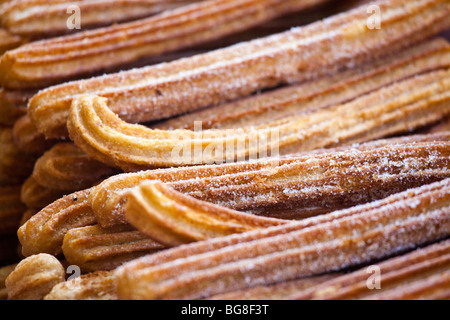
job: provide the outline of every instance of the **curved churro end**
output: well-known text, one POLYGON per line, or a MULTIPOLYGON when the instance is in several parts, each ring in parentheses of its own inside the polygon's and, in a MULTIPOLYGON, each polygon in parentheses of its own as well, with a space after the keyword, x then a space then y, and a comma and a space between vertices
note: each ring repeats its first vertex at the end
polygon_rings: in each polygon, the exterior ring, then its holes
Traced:
POLYGON ((157 181, 145 182, 129 191, 126 199, 125 217, 130 224, 156 241, 169 246, 175 246, 191 242, 209 239, 252 230, 285 224, 288 221, 261 217, 236 211, 192 198, 174 190, 167 185, 157 181))
POLYGON ((35 164, 32 176, 39 184, 47 188, 55 190, 61 190, 74 192, 80 190, 88 188, 110 176, 118 172, 114 169, 103 164, 93 159, 73 144, 71 143, 58 143, 40 157, 35 164))
POLYGON ((116 269, 118 297, 122 299, 190 299, 205 298, 218 294, 249 288, 254 286, 286 281, 326 273, 376 261, 414 248, 447 237, 450 231, 449 217, 450 191, 450 179, 406 191, 381 200, 330 214, 288 224, 195 243, 171 249, 135 260, 116 269))
POLYGON ((44 254, 39 254, 27 258, 21 261, 10 275, 6 278, 6 287, 8 291, 8 300, 42 300, 51 290, 56 284, 65 281, 65 270, 61 262, 52 255, 44 254))
POLYGON ((117 300, 117 296, 115 286, 115 277, 114 272, 108 271, 96 271, 98 272, 89 273, 73 279, 55 285, 51 291, 44 298, 44 300, 117 300))
POLYGON ((62 246, 63 254, 69 263, 79 266, 83 272, 90 272, 102 270, 112 270, 121 265, 136 258, 159 251, 166 248, 164 246, 150 239, 142 233, 127 225, 106 229, 102 228, 98 225, 70 229, 66 234, 62 246))
POLYGON ((17 233, 20 242, 22 246, 22 252, 24 256, 29 256, 34 254, 45 253, 57 255, 62 252, 62 245, 64 237, 68 230, 79 227, 89 226, 96 223, 95 217, 87 202, 89 194, 89 190, 84 190, 65 196, 49 205, 30 218, 25 224, 20 227, 17 233))
POLYGON ((108 108, 106 99, 94 96, 83 96, 74 100, 67 125, 72 139, 82 149, 96 159, 110 165, 114 164, 127 171, 163 167, 186 166, 196 164, 209 164, 240 161, 294 153, 358 142, 364 142, 407 131, 432 123, 450 113, 450 109, 446 107, 450 98, 447 93, 450 88, 450 68, 426 73, 419 76, 394 83, 350 102, 309 112, 307 117, 301 115, 293 116, 287 119, 272 122, 253 128, 195 131, 181 129, 172 131, 151 129, 144 126, 126 123, 108 108), (408 121, 404 121, 407 114, 408 121))

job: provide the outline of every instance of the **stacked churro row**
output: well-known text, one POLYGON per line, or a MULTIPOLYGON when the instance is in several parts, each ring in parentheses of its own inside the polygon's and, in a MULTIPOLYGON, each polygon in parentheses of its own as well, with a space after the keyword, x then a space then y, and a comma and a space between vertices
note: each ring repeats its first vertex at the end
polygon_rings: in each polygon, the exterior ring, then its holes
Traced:
MULTIPOLYGON (((387 47, 394 51, 420 41, 448 27, 448 14, 450 7, 447 1, 423 1, 405 4, 398 0, 379 2, 384 12, 384 27, 374 33, 366 27, 367 14, 364 6, 313 24, 284 33, 169 63, 56 86, 42 91, 30 100, 29 113, 39 130, 49 137, 60 137, 66 135, 65 123, 67 119, 72 101, 81 94, 93 94, 108 98, 109 107, 126 121, 139 122, 161 119, 244 96, 261 89, 272 87, 282 83, 307 80, 344 68, 349 65, 362 64, 385 54, 387 47), (420 26, 420 30, 415 30, 412 26, 420 26)), ((4 56, 2 60, 4 82, 11 77, 8 59, 4 56)), ((52 74, 44 70, 39 72, 31 71, 32 76, 41 73, 46 75, 52 74)))
MULTIPOLYGON (((309 25, 206 53, 220 42, 197 46, 213 39, 231 43, 260 34, 248 28, 283 14, 326 2, 321 0, 208 0, 185 6, 186 1, 169 1, 158 7, 158 1, 111 1, 80 1, 79 5, 93 8, 89 15, 104 7, 114 13, 106 20, 97 15, 97 25, 118 21, 120 5, 131 4, 120 15, 124 20, 152 14, 136 7, 163 11, 169 6, 182 6, 150 18, 33 43, 4 54, 0 62, 2 89, 0 96, 1 145, 0 244, 0 299, 306 299, 440 299, 448 297, 448 264, 446 252, 450 235, 450 133, 445 125, 450 113, 450 47, 446 39, 427 39, 449 27, 450 4, 445 0, 423 0, 405 3, 398 0, 356 1, 355 8, 309 25), (136 63, 142 58, 154 61, 171 59, 160 54, 189 47, 193 49, 172 54, 180 60, 68 83, 60 82, 136 63), (383 291, 368 291, 366 268, 374 265, 381 270, 383 291), (376 5, 382 10, 381 29, 372 29, 368 24, 368 5, 376 5), (135 123, 174 118, 146 126, 135 123), (411 252, 416 248, 436 242, 440 243, 411 252), (245 30, 234 38, 224 36, 245 30)), ((32 25, 45 9, 50 23, 58 24, 66 1, 14 0, 0 6, 3 23, 29 37, 47 32, 32 25)))
POLYGON ((177 10, 170 10, 154 17, 77 34, 71 36, 33 43, 9 52, 3 56, 0 65, 2 86, 11 89, 40 88, 66 80, 125 65, 146 57, 160 55, 169 52, 177 51, 195 45, 214 40, 246 29, 285 14, 300 10, 325 1, 318 0, 216 0, 214 1, 204 1, 188 6, 184 6, 177 10), (215 27, 213 32, 210 27, 215 27), (69 54, 73 52, 78 54, 69 54))
POLYGON ((196 1, 180 0, 167 0, 163 1, 159 0, 111 0, 107 1, 95 0, 68 1, 64 0, 29 0, 21 1, 13 0, 7 2, 1 6, 0 14, 1 16, 0 23, 3 28, 14 34, 20 35, 29 38, 34 38, 45 37, 64 34, 69 32, 80 31, 76 28, 70 29, 66 26, 70 16, 78 10, 82 16, 82 30, 125 21, 134 20, 152 15, 191 3, 196 1))

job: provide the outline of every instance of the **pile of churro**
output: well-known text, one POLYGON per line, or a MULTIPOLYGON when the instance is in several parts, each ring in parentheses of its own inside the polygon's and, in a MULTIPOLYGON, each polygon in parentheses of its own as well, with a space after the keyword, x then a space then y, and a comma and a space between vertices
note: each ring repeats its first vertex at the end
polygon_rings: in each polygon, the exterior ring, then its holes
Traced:
POLYGON ((450 0, 101 0, 0 0, 0 300, 198 300, 361 300, 450 300, 450 42, 450 0))

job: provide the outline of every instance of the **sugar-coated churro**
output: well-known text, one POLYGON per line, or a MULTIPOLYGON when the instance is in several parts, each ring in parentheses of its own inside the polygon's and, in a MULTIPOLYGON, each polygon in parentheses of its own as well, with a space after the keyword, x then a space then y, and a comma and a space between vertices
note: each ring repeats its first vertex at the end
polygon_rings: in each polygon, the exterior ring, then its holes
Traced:
MULTIPOLYGON (((30 100, 29 113, 39 130, 49 137, 66 136, 65 124, 72 99, 82 94, 95 94, 108 99, 111 110, 119 115, 123 120, 134 123, 161 119, 242 97, 259 90, 280 84, 313 79, 321 75, 333 73, 347 66, 367 63, 383 55, 388 51, 393 52, 423 40, 447 27, 450 23, 447 18, 450 11, 450 4, 445 0, 424 0, 406 3, 399 0, 383 0, 375 2, 383 12, 383 28, 375 31, 367 28, 367 7, 363 6, 305 27, 294 29, 284 33, 169 63, 56 86, 42 91, 30 100)), ((8 69, 10 57, 4 56, 2 65, 3 69, 8 69)), ((5 71, 3 75, 3 82, 12 83, 5 78, 11 77, 11 72, 5 71)), ((91 70, 92 64, 85 64, 91 70)), ((26 76, 39 74, 33 72, 26 76)))
POLYGON ((72 192, 88 188, 110 176, 118 173, 118 171, 99 162, 93 159, 71 143, 58 143, 40 157, 35 164, 32 176, 39 184, 47 188, 55 190, 68 190, 72 192))
POLYGON ((362 66, 343 71, 336 74, 301 84, 270 91, 236 101, 194 112, 152 125, 152 128, 163 129, 177 129, 181 128, 193 130, 199 127, 203 129, 222 129, 237 128, 261 125, 276 120, 329 107, 353 100, 363 95, 416 75, 450 66, 450 46, 447 40, 439 38, 431 40, 381 59, 375 60, 362 66))
POLYGON ((11 33, 32 38, 48 37, 73 32, 77 32, 91 28, 108 25, 114 23, 128 21, 150 16, 157 13, 191 3, 196 1, 182 0, 82 0, 75 1, 59 0, 22 0, 20 1, 12 1, 2 6, 0 11, 1 17, 0 21, 3 28, 7 29, 11 33), (68 29, 68 23, 69 13, 76 14, 75 8, 79 9, 82 14, 82 23, 79 28, 68 29))
POLYGON ((450 240, 443 241, 376 264, 312 287, 292 294, 288 299, 318 299, 322 300, 365 299, 440 299, 449 298, 448 287, 448 271, 450 267, 450 240), (380 277, 376 282, 368 278, 373 275, 375 270, 380 277), (378 289, 372 291, 370 287, 378 289))
POLYGON ((40 254, 26 258, 19 263, 11 274, 6 278, 6 286, 8 293, 8 300, 41 300, 50 292, 55 284, 65 281, 65 270, 60 261, 51 255, 45 254, 40 254))
POLYGON ((22 253, 25 257, 40 253, 46 253, 56 255, 62 252, 61 248, 65 234, 72 229, 96 224, 96 219, 89 207, 86 206, 88 193, 78 192, 64 197, 47 206, 32 217, 23 225, 18 229, 18 235, 22 248, 22 253))
POLYGON ((185 299, 206 298, 214 295, 271 283, 291 280, 338 270, 381 259, 445 237, 450 236, 450 179, 449 179, 394 195, 382 200, 326 215, 284 225, 200 242, 171 249, 135 260, 124 265, 116 270, 118 297, 122 299, 185 299))
POLYGON ((125 216, 128 222, 153 239, 168 246, 175 246, 190 242, 203 240, 273 226, 281 225, 289 222, 284 220, 267 218, 239 212, 195 199, 177 192, 161 182, 151 181, 132 189, 127 196, 127 206, 125 212, 125 216))
POLYGON ((161 55, 168 52, 177 51, 242 31, 280 16, 307 8, 325 2, 325 0, 210 0, 197 3, 179 8, 153 17, 62 37, 32 43, 8 52, 2 59, 0 65, 0 83, 7 88, 43 88, 49 85, 60 83, 64 80, 77 78, 131 63, 143 58, 161 55))
POLYGON ((233 209, 249 211, 275 217, 298 218, 330 211, 383 197, 407 188, 446 178, 448 167, 448 134, 409 137, 398 140, 386 140, 332 151, 313 152, 309 154, 281 158, 211 166, 202 166, 173 169, 152 170, 131 174, 123 174, 112 177, 90 190, 89 203, 100 224, 105 227, 127 222, 124 215, 124 207, 127 189, 134 187, 146 180, 159 180, 168 184, 176 190, 201 200, 207 201, 233 209))
POLYGON ((88 273, 77 278, 62 282, 54 286, 50 293, 44 297, 44 300, 117 300, 117 296, 115 288, 115 277, 113 272, 109 271, 97 271, 99 272, 88 273))
POLYGON ((162 244, 157 243, 133 228, 129 226, 120 226, 109 229, 104 229, 97 225, 70 229, 65 236, 62 248, 65 257, 69 263, 79 266, 83 272, 89 272, 101 270, 111 270, 129 261, 142 256, 159 251, 165 248, 162 244))
POLYGON ((256 127, 228 130, 213 130, 197 131, 183 130, 165 131, 150 129, 141 125, 129 124, 122 121, 109 109, 104 98, 92 96, 84 96, 74 100, 67 125, 72 140, 82 149, 94 158, 111 166, 116 165, 127 171, 135 171, 154 168, 230 162, 266 157, 275 153, 286 154, 333 146, 351 142, 364 142, 403 132, 432 123, 450 114, 450 69, 429 73, 388 86, 348 103, 308 113, 307 117, 300 115, 256 127))

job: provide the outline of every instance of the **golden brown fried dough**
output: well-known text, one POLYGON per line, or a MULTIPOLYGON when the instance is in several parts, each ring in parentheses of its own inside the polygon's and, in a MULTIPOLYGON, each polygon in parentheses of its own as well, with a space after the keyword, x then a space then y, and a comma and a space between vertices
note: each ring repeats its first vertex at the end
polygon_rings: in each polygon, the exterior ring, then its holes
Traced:
POLYGON ((113 272, 107 271, 98 271, 81 276, 55 285, 49 294, 45 296, 44 300, 117 300, 117 296, 115 288, 115 277, 113 272))
POLYGON ((161 182, 150 181, 143 183, 129 192, 127 196, 127 205, 125 211, 125 219, 136 228, 156 241, 169 246, 176 246, 186 243, 214 238, 247 231, 281 225, 289 222, 284 220, 261 217, 232 210, 192 198, 176 191, 161 182))
MULTIPOLYGON (((449 26, 447 17, 450 11, 450 4, 445 0, 423 0, 419 2, 406 2, 399 0, 376 1, 383 13, 383 28, 375 31, 367 28, 367 7, 363 6, 302 28, 296 28, 284 33, 164 64, 56 86, 42 91, 30 100, 29 113, 39 130, 49 137, 58 137, 66 135, 65 124, 72 101, 81 94, 95 94, 108 99, 110 108, 124 120, 133 123, 162 119, 246 96, 261 89, 273 87, 279 84, 301 82, 334 73, 347 67, 367 63, 390 52, 394 52, 421 41, 449 26)), ((8 69, 10 56, 15 54, 11 51, 9 56, 2 59, 1 69, 8 69)), ((14 78, 11 72, 5 71, 2 78, 14 78)), ((3 83, 11 85, 14 80, 3 79, 3 83)), ((39 74, 33 71, 26 76, 39 74)), ((85 64, 90 70, 93 66, 85 64)), ((21 79, 20 84, 26 83, 21 79)), ((46 75, 51 73, 41 72, 46 75)))
POLYGON ((216 0, 212 1, 204 1, 161 14, 154 17, 57 38, 33 43, 14 51, 9 51, 2 59, 0 65, 0 82, 4 88, 42 88, 68 80, 81 77, 131 63, 147 57, 162 55, 166 53, 180 50, 224 37, 247 29, 288 13, 298 11, 326 1, 324 0, 216 0))
POLYGON ((116 270, 118 297, 122 299, 189 299, 204 298, 227 292, 315 275, 368 263, 438 240, 450 234, 450 178, 443 181, 407 191, 375 202, 326 215, 284 225, 190 244, 134 260, 116 270))
POLYGON ((65 270, 59 260, 52 256, 47 254, 39 254, 27 258, 21 261, 10 275, 6 278, 6 286, 8 293, 8 300, 41 300, 50 292, 55 284, 65 281, 65 270))
POLYGON ((191 3, 196 1, 180 0, 95 0, 67 1, 68 0, 22 0, 20 1, 12 1, 2 7, 1 14, 1 25, 9 31, 15 34, 33 38, 53 36, 63 34, 70 32, 79 32, 79 29, 69 29, 67 26, 68 18, 75 12, 69 9, 76 5, 82 14, 81 27, 84 30, 95 27, 107 25, 114 23, 133 20, 152 15, 167 10, 191 3))
POLYGON ((108 177, 118 173, 117 170, 107 166, 91 158, 72 143, 59 143, 54 146, 36 161, 32 176, 39 184, 47 188, 55 190, 63 190, 72 192, 88 188, 94 185, 108 177))
POLYGON ((62 248, 65 257, 69 263, 80 267, 83 272, 89 272, 101 270, 112 270, 126 262, 145 255, 159 251, 165 248, 162 244, 157 243, 133 228, 129 226, 121 226, 108 229, 104 229, 97 225, 70 229, 64 237, 62 248))
POLYGON ((292 295, 288 299, 318 299, 322 300, 365 299, 418 299, 449 298, 448 283, 448 272, 450 268, 450 239, 422 248, 398 257, 392 258, 374 265, 328 281, 292 295), (369 278, 373 275, 375 270, 379 276, 378 283, 369 278), (371 285, 372 289, 367 285, 371 285))
POLYGON ((29 256, 40 253, 47 253, 57 255, 62 252, 61 246, 65 235, 69 230, 80 227, 96 224, 96 220, 91 210, 86 206, 88 194, 82 192, 78 192, 64 197, 54 202, 40 211, 32 217, 23 225, 18 229, 18 235, 22 248, 22 252, 24 256, 29 256))
POLYGON ((127 222, 124 215, 124 205, 126 201, 126 190, 140 184, 146 180, 161 180, 176 190, 197 199, 210 202, 236 210, 245 211, 277 218, 299 219, 379 199, 400 191, 447 178, 450 173, 448 137, 441 137, 444 141, 414 143, 415 138, 406 139, 401 143, 389 143, 389 139, 384 141, 385 145, 369 144, 369 147, 341 149, 288 157, 213 166, 200 166, 175 169, 156 170, 113 176, 92 189, 88 202, 101 226, 108 227, 127 222))
POLYGON ((307 117, 300 115, 259 126, 239 129, 194 131, 186 130, 165 131, 150 129, 141 125, 131 124, 121 121, 108 107, 105 98, 90 96, 81 97, 74 101, 67 126, 72 140, 92 157, 106 164, 118 166, 127 171, 135 171, 155 168, 231 162, 281 155, 356 142, 364 142, 412 130, 437 121, 450 113, 450 69, 429 73, 388 86, 348 103, 310 112, 307 117))

